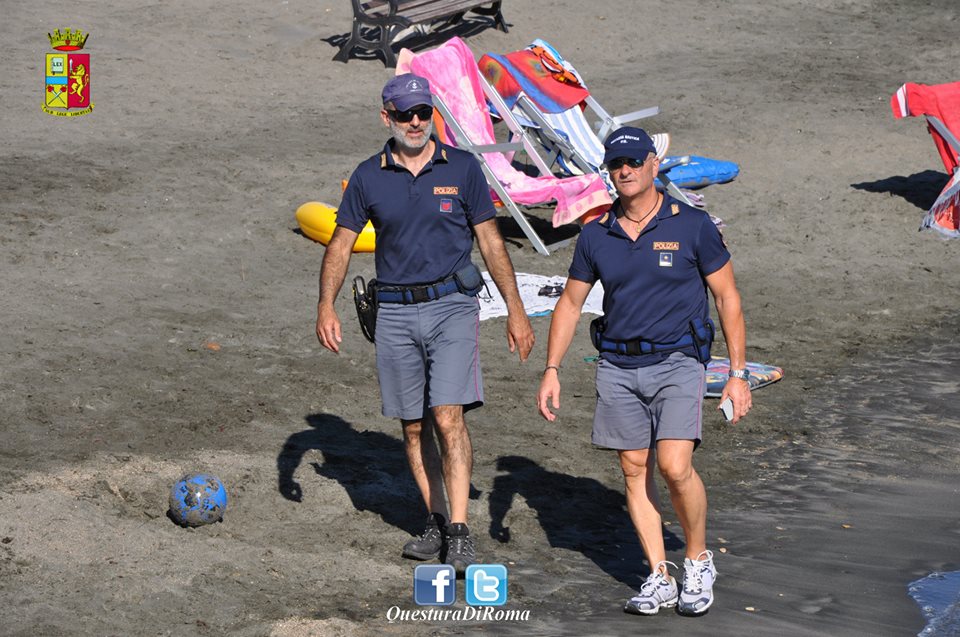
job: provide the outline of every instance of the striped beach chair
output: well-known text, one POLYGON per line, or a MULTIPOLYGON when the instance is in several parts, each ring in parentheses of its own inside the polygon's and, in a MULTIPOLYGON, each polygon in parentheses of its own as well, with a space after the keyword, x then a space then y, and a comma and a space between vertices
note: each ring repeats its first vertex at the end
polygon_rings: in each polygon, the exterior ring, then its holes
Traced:
MULTIPOLYGON (((536 136, 547 152, 547 160, 566 174, 599 174, 614 197, 615 190, 607 172, 603 167, 603 139, 612 131, 629 123, 657 115, 661 111, 657 105, 620 115, 612 115, 589 91, 581 75, 546 41, 537 38, 523 53, 531 66, 526 72, 507 56, 488 54, 482 57, 479 64, 483 76, 513 110, 513 117, 536 136), (581 104, 591 111, 597 122, 592 127, 581 104), (543 75, 542 82, 531 79, 538 74, 543 75)), ((652 137, 661 166, 658 186, 665 188, 676 198, 687 203, 694 203, 668 176, 670 169, 688 162, 689 157, 675 157, 664 160, 671 141, 668 133, 653 133, 652 137)))

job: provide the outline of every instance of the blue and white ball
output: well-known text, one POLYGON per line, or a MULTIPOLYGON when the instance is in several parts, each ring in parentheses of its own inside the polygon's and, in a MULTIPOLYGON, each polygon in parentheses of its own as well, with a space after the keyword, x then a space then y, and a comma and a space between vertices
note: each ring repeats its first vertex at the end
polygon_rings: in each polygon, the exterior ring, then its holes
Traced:
POLYGON ((227 492, 220 479, 212 475, 203 473, 187 474, 172 486, 169 498, 169 506, 171 517, 180 525, 194 527, 213 523, 221 520, 227 506, 227 492))

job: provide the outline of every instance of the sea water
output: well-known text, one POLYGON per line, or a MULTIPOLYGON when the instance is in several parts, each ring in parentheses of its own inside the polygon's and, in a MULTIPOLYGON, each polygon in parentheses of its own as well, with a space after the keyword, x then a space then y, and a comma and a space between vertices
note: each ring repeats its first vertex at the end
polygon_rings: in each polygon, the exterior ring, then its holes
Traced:
POLYGON ((908 587, 909 593, 920 607, 927 624, 917 637, 960 637, 960 570, 944 573, 936 572, 910 583, 908 587))

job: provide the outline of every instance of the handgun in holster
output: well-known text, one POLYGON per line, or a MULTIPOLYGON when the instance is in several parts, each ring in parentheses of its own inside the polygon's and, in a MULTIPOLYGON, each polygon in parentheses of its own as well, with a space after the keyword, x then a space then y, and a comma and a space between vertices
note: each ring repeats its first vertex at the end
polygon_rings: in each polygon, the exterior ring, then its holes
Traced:
POLYGON ((361 331, 366 339, 372 343, 375 342, 375 334, 378 308, 376 290, 376 280, 372 278, 369 285, 365 284, 364 277, 358 276, 353 280, 353 295, 361 331))

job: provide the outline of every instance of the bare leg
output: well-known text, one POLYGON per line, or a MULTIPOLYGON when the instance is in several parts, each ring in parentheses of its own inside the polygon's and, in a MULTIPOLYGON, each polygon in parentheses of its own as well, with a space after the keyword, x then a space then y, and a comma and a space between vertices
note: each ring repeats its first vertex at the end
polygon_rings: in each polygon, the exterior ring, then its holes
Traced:
POLYGON ((472 445, 464 419, 462 405, 441 405, 433 408, 433 414, 441 444, 443 475, 449 500, 451 515, 449 519, 450 523, 466 523, 470 482, 472 471, 472 445))
POLYGON ((625 480, 627 507, 651 569, 655 568, 658 563, 666 559, 660 508, 654 478, 654 469, 657 459, 657 454, 648 448, 637 450, 622 450, 618 453, 625 480))
POLYGON ((406 455, 412 474, 429 512, 439 513, 448 519, 446 500, 444 494, 441 461, 434 433, 434 423, 431 415, 427 415, 423 420, 402 420, 406 455))
POLYGON ((659 469, 669 489, 672 504, 684 532, 686 543, 686 557, 695 560, 706 548, 706 523, 707 499, 704 485, 692 464, 694 445, 692 440, 660 440, 657 444, 657 451, 659 458, 659 469))

